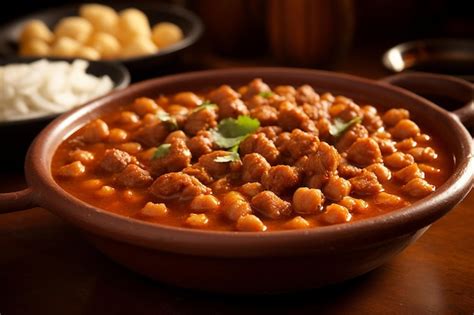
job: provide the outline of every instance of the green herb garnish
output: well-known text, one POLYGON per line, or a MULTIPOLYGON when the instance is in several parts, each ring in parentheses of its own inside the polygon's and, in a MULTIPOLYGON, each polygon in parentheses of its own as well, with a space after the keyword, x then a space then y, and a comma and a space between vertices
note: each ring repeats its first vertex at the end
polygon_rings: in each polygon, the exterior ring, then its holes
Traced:
POLYGON ((345 122, 341 119, 337 118, 335 119, 333 124, 330 125, 329 132, 330 134, 335 137, 339 137, 343 135, 347 130, 353 126, 362 122, 363 117, 359 116, 354 118, 347 122, 345 122))
POLYGON ((171 147, 171 144, 165 143, 157 147, 157 149, 154 153, 152 157, 152 160, 154 160, 165 156, 168 155, 171 147))
POLYGON ((249 135, 255 132, 260 126, 260 122, 256 119, 246 115, 240 115, 237 119, 231 118, 227 118, 220 121, 216 129, 211 131, 213 136, 214 141, 220 148, 229 149, 229 156, 223 157, 219 157, 214 160, 217 162, 231 162, 239 159, 238 150, 240 143, 249 135))
POLYGON ((267 99, 274 95, 275 94, 271 91, 262 91, 264 92, 260 92, 258 95, 266 99, 267 99))
POLYGON ((218 107, 218 105, 214 103, 211 103, 208 99, 201 104, 194 108, 191 112, 192 113, 205 109, 217 109, 218 107))
POLYGON ((157 114, 157 118, 171 131, 179 129, 178 123, 177 122, 175 118, 171 116, 166 112, 162 111, 164 112, 160 112, 157 114))
POLYGON ((233 152, 229 151, 227 155, 218 157, 213 161, 220 163, 227 163, 237 161, 240 159, 239 153, 237 152, 233 152))

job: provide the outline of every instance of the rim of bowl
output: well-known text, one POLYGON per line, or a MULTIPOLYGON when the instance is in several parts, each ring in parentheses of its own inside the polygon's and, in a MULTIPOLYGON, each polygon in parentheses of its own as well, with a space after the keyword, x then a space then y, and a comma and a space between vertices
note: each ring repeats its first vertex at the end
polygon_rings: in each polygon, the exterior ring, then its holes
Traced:
MULTIPOLYGON (((57 117, 70 111, 79 108, 105 96, 117 90, 123 89, 129 86, 131 79, 130 73, 124 65, 118 62, 104 61, 96 60, 98 61, 87 60, 81 59, 89 63, 89 67, 95 65, 105 67, 107 71, 103 71, 102 75, 109 75, 111 70, 115 70, 119 75, 119 79, 115 81, 111 78, 114 85, 111 91, 94 99, 92 99, 83 104, 74 107, 68 110, 56 113, 49 113, 26 118, 10 120, 0 121, 0 127, 16 125, 21 125, 52 120, 57 117)), ((12 56, 8 57, 0 57, 0 66, 6 66, 12 64, 29 64, 40 60, 57 61, 65 61, 71 63, 75 60, 79 60, 80 58, 69 58, 47 57, 33 57, 12 56)))
POLYGON ((466 195, 470 189, 474 168, 473 147, 470 135, 457 118, 431 102, 409 91, 382 83, 350 75, 324 71, 293 68, 239 68, 233 69, 210 70, 173 75, 141 82, 92 102, 59 118, 52 123, 36 138, 27 155, 26 164, 26 177, 28 183, 36 192, 39 203, 78 227, 94 234, 111 239, 151 249, 193 255, 228 257, 272 256, 302 255, 312 252, 331 252, 342 249, 348 250, 372 246, 390 239, 413 233, 417 230, 430 224, 446 213, 466 195), (407 207, 381 215, 349 223, 298 230, 261 232, 207 231, 150 223, 116 214, 90 205, 71 195, 61 188, 53 179, 50 168, 51 159, 59 144, 75 130, 67 132, 63 125, 67 125, 83 116, 85 111, 91 112, 116 99, 158 85, 182 80, 201 79, 218 75, 229 78, 248 75, 256 76, 274 75, 289 76, 287 84, 294 84, 294 76, 315 75, 322 77, 330 77, 374 87, 412 99, 440 115, 452 130, 451 137, 455 136, 459 141, 455 149, 464 154, 460 161, 456 161, 452 175, 433 194, 414 203, 407 207))

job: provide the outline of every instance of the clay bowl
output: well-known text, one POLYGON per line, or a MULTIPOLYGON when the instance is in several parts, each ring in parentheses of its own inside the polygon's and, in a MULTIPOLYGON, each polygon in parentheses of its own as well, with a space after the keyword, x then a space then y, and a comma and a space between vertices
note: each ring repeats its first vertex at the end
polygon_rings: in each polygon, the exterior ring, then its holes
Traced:
POLYGON ((299 69, 271 68, 250 68, 207 71, 168 76, 136 84, 111 94, 56 119, 36 138, 27 155, 25 170, 29 188, 15 193, 0 194, 0 210, 9 211, 38 205, 49 210, 74 226, 84 231, 88 239, 102 252, 119 263, 139 273, 163 282, 181 287, 218 292, 241 293, 285 292, 318 287, 355 277, 376 268, 400 252, 424 233, 432 223, 444 215, 465 197, 470 190, 474 167, 472 138, 460 122, 473 118, 473 105, 451 113, 408 91, 388 84, 336 73, 299 69), (89 205, 65 192, 53 179, 50 169, 53 154, 62 140, 89 121, 112 109, 118 104, 125 104, 140 96, 149 96, 191 89, 196 90, 225 83, 235 85, 247 83, 257 76, 272 84, 310 84, 321 91, 329 91, 351 97, 359 101, 407 108, 425 128, 429 127, 444 143, 455 159, 454 171, 447 181, 435 193, 401 210, 376 217, 351 223, 303 230, 257 233, 200 231, 152 224, 116 215, 89 205))

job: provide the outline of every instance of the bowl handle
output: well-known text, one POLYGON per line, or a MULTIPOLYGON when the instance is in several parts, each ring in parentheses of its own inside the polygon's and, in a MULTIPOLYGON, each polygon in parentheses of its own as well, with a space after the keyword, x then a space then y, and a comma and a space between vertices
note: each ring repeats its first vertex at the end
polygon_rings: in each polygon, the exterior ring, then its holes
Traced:
POLYGON ((5 213, 17 211, 31 208, 37 205, 34 196, 34 192, 32 188, 27 188, 20 191, 4 193, 0 193, 0 213, 5 213))
POLYGON ((383 78, 379 82, 385 83, 404 88, 418 94, 429 94, 447 97, 460 102, 464 104, 464 106, 456 110, 452 111, 452 114, 462 122, 467 127, 474 127, 474 84, 459 78, 445 75, 420 72, 408 72, 393 75, 383 78))

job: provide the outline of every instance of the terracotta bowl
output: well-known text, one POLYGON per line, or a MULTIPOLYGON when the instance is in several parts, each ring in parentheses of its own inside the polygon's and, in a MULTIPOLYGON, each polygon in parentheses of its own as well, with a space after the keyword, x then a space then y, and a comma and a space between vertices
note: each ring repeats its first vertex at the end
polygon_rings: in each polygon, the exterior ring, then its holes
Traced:
MULTIPOLYGON (((465 197, 470 190, 474 167, 472 138, 461 123, 473 119, 474 107, 472 103, 456 112, 451 113, 408 91, 388 84, 336 73, 298 69, 272 68, 247 68, 197 72, 170 76, 139 83, 111 94, 56 119, 36 138, 27 155, 25 169, 28 188, 20 192, 0 194, 0 210, 6 212, 38 205, 47 209, 83 231, 87 237, 98 249, 117 262, 139 273, 160 281, 182 287, 220 292, 243 293, 284 292, 318 287, 355 277, 376 268, 400 252, 424 233, 432 223, 444 215, 465 197), (354 98, 358 101, 407 108, 412 112, 416 120, 442 140, 455 159, 455 168, 448 180, 432 195, 398 211, 352 223, 302 230, 261 233, 203 231, 152 224, 114 214, 92 206, 68 194, 54 180, 50 171, 52 157, 60 142, 89 121, 120 104, 126 104, 140 96, 152 96, 184 90, 196 90, 225 83, 233 85, 244 84, 259 76, 269 84, 310 84, 321 91, 328 91, 354 98)), ((472 86, 463 81, 441 76, 435 76, 449 88, 449 83, 455 81, 472 93, 472 86)), ((423 75, 413 78, 407 75, 404 80, 420 82, 427 79, 423 75)), ((404 81, 397 77, 396 82, 404 81)))

